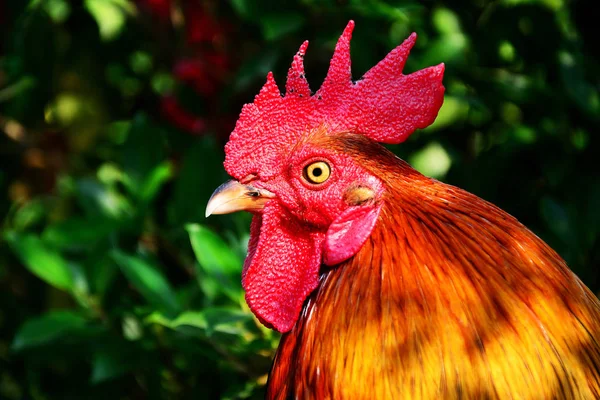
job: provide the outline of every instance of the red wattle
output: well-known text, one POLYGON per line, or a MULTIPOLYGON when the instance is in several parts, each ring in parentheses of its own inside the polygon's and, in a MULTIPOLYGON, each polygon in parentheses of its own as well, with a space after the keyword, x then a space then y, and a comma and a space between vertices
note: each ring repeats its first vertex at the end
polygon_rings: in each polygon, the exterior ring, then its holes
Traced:
POLYGON ((370 235, 378 218, 381 207, 381 202, 380 204, 351 208, 342 213, 330 226, 326 234, 323 259, 324 264, 331 266, 338 264, 348 259, 357 253, 370 235))
POLYGON ((262 216, 255 216, 252 223, 248 253, 242 274, 242 285, 246 293, 246 300, 250 308, 263 323, 281 332, 286 332, 292 329, 298 317, 305 299, 318 285, 318 276, 321 262, 324 233, 312 230, 292 216, 276 202, 272 201, 265 206, 262 216))

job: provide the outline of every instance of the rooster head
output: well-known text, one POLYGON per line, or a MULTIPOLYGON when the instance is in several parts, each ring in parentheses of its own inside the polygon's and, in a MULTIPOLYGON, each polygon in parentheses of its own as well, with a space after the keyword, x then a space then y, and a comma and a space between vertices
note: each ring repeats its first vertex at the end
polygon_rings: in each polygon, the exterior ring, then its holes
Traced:
POLYGON ((357 159, 339 147, 331 145, 336 136, 362 135, 376 142, 401 143, 416 129, 424 128, 433 122, 443 101, 443 64, 405 75, 402 71, 409 53, 416 40, 414 33, 356 82, 352 81, 350 63, 350 41, 355 22, 350 21, 337 43, 327 76, 320 89, 313 94, 305 77, 303 58, 309 42, 304 42, 295 56, 287 77, 286 92, 283 97, 271 73, 253 103, 245 105, 226 146, 225 169, 235 179, 224 184, 215 191, 207 206, 206 215, 244 210, 254 212, 247 254, 242 273, 242 282, 249 307, 264 324, 281 332, 287 332, 294 326, 306 298, 318 285, 320 267, 338 265, 356 254, 371 233, 381 209, 385 192, 385 182, 362 167, 357 159))

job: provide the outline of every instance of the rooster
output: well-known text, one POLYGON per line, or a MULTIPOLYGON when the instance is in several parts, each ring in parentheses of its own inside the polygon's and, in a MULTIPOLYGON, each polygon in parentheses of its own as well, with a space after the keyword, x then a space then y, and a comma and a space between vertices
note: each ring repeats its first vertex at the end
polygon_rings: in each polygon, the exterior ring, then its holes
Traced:
POLYGON ((242 283, 250 309, 264 325, 283 333, 268 381, 267 399, 600 399, 600 303, 551 248, 509 214, 470 193, 422 175, 378 143, 402 143, 414 130, 426 127, 434 121, 443 101, 443 64, 405 75, 401 72, 417 36, 413 34, 355 83, 350 73, 350 40, 354 24, 351 20, 338 41, 326 79, 318 91, 312 94, 304 74, 303 58, 309 42, 303 42, 288 73, 285 97, 281 93, 271 74, 252 104, 246 104, 226 146, 225 170, 235 179, 216 189, 207 206, 207 215, 245 210, 253 213, 248 250, 242 273, 242 283))

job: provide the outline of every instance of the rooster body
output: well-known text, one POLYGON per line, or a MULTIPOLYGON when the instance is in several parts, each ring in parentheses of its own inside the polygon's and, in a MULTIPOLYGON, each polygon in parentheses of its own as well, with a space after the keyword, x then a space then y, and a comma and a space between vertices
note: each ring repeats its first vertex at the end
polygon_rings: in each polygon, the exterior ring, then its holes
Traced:
POLYGON ((281 93, 271 73, 253 103, 245 105, 226 148, 225 170, 235 179, 217 188, 207 207, 207 215, 244 210, 254 213, 242 279, 248 305, 262 323, 283 333, 268 383, 267 399, 600 399, 600 303, 553 250, 511 216, 491 204, 467 192, 423 176, 376 142, 401 143, 416 129, 427 127, 436 117, 443 100, 443 64, 405 75, 401 71, 417 36, 413 34, 355 83, 351 78, 349 49, 353 22, 349 23, 337 44, 326 79, 320 89, 313 95, 304 76, 303 59, 308 43, 301 45, 288 74, 285 97, 281 93))
POLYGON ((599 332, 600 314, 597 299, 573 274, 558 255, 514 218, 491 204, 467 192, 423 176, 380 146, 361 137, 343 135, 338 137, 326 137, 323 145, 348 152, 372 174, 383 177, 387 190, 380 216, 369 239, 355 256, 336 268, 321 267, 319 288, 309 296, 294 328, 282 338, 269 380, 269 399, 307 398, 322 399, 592 399, 600 397, 600 347, 595 339, 599 332))

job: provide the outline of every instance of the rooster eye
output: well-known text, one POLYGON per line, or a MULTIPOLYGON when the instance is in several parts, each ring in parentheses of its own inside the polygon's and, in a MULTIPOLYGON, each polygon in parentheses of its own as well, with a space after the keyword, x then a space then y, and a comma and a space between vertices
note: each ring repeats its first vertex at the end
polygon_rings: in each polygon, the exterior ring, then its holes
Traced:
POLYGON ((305 179, 310 183, 315 184, 320 184, 326 181, 330 176, 331 170, 328 164, 322 161, 318 161, 307 165, 304 169, 303 174, 305 179))

